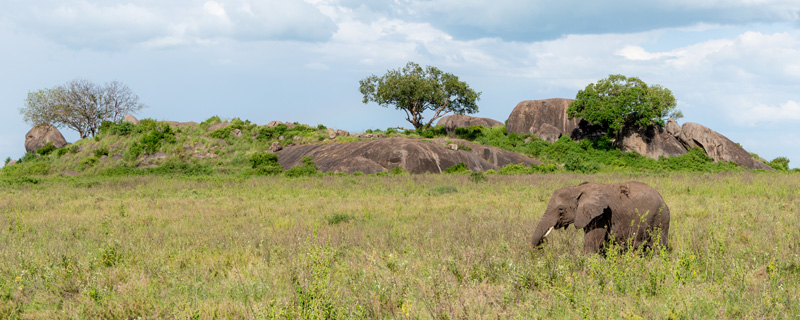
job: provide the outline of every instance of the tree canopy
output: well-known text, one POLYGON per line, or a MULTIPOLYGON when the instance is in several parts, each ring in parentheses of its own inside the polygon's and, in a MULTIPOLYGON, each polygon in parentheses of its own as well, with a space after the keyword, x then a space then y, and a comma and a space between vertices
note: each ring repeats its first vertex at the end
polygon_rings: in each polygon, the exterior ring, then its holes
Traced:
POLYGON ((363 103, 375 102, 384 108, 394 104, 395 108, 405 111, 408 120, 417 129, 424 127, 430 127, 435 120, 450 112, 461 114, 478 112, 478 107, 476 103, 480 98, 480 93, 471 89, 467 83, 460 81, 457 76, 443 72, 436 67, 428 66, 424 68, 413 62, 408 62, 406 66, 400 69, 390 70, 380 77, 373 75, 360 80, 360 91, 363 95, 363 103), (423 124, 423 112, 430 110, 434 112, 427 123, 423 124))
POLYGON ((117 81, 109 82, 101 86, 85 80, 73 80, 63 85, 28 93, 24 107, 20 108, 24 121, 34 126, 49 123, 57 127, 67 127, 77 131, 82 139, 97 134, 100 126, 104 120, 118 122, 127 114, 133 114, 145 107, 139 100, 138 96, 131 91, 127 86, 117 81))
POLYGON ((663 126, 666 118, 682 118, 682 114, 676 107, 676 100, 670 90, 659 85, 648 85, 638 78, 619 75, 610 75, 609 77, 588 85, 577 93, 576 100, 570 104, 567 112, 570 118, 579 117, 603 128, 609 136, 615 136, 624 128, 645 128, 655 124, 663 126))

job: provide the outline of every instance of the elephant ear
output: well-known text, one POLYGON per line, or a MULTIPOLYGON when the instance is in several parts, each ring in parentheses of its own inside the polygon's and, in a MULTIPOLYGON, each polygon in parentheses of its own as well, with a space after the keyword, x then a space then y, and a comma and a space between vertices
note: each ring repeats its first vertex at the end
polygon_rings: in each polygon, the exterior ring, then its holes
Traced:
POLYGON ((587 225, 595 218, 603 213, 605 209, 609 207, 610 197, 608 193, 597 189, 588 189, 579 195, 574 224, 576 228, 581 229, 587 225))

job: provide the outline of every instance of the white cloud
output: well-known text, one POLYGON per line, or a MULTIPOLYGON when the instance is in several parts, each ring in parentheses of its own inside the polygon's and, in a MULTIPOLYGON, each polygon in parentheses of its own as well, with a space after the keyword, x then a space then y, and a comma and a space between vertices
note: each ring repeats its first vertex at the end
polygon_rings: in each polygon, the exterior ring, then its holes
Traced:
POLYGON ((0 13, 0 17, 13 22, 22 33, 42 35, 55 42, 69 47, 83 49, 118 49, 140 45, 147 47, 172 46, 203 43, 207 44, 219 39, 228 39, 240 41, 283 40, 314 41, 327 40, 336 30, 335 24, 311 4, 301 0, 222 0, 212 1, 184 0, 154 3, 144 0, 125 2, 114 1, 94 2, 83 0, 57 2, 46 0, 27 1, 16 7, 10 6, 0 13))
POLYGON ((754 126, 761 124, 771 124, 792 122, 796 122, 800 123, 800 103, 790 100, 776 106, 771 106, 763 104, 758 104, 747 106, 741 106, 739 111, 733 114, 734 119, 741 125, 754 126))

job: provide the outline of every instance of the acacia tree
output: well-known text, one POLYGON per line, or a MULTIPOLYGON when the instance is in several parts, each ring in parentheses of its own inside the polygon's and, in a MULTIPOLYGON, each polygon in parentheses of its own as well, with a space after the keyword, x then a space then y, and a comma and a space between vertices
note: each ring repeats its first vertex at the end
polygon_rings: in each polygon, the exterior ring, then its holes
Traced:
POLYGON ((424 68, 413 62, 408 62, 406 66, 400 69, 390 70, 381 77, 373 75, 360 80, 360 91, 363 95, 363 103, 375 102, 384 108, 394 104, 395 108, 405 111, 408 120, 417 129, 430 126, 437 119, 450 112, 461 114, 478 112, 478 107, 476 103, 480 98, 480 93, 471 89, 467 83, 460 81, 457 76, 443 72, 436 67, 428 66, 424 68), (427 123, 423 124, 423 112, 430 110, 434 112, 427 123))
POLYGON ((106 120, 118 122, 127 114, 133 114, 147 106, 139 102, 139 98, 125 85, 117 81, 109 82, 101 86, 85 80, 73 80, 63 85, 48 89, 43 89, 33 92, 29 92, 24 107, 19 108, 25 122, 34 126, 47 123, 51 124, 57 127, 66 127, 77 131, 82 138, 96 135, 102 122, 106 120))
POLYGON ((648 85, 638 78, 619 75, 610 75, 609 77, 588 85, 577 93, 576 100, 571 103, 567 111, 570 118, 580 117, 592 124, 600 126, 610 137, 614 137, 624 128, 645 128, 655 124, 663 126, 665 118, 682 118, 682 114, 676 107, 676 100, 670 90, 659 85, 648 85))

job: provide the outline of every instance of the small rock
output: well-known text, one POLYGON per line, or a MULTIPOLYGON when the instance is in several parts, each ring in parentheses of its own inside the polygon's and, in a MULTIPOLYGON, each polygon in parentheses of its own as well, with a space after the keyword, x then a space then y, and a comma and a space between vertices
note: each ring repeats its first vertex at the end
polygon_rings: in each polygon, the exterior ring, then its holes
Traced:
POLYGON ((239 137, 243 134, 241 130, 239 129, 235 129, 232 131, 231 132, 235 137, 239 137))
POLYGON ((280 121, 271 121, 265 126, 268 127, 274 127, 280 124, 284 124, 280 121))
POLYGON ((271 152, 277 152, 283 149, 282 145, 278 142, 273 142, 269 148, 268 150, 271 152))
POLYGON ((285 122, 284 124, 286 125, 288 129, 293 129, 297 126, 294 123, 290 122, 285 122))
POLYGON ((458 150, 458 145, 456 144, 448 144, 447 147, 452 150, 458 150))
POLYGON ((7 165, 8 166, 10 166, 16 164, 17 162, 16 160, 12 160, 8 162, 7 165))
POLYGON ((526 144, 531 142, 532 140, 533 142, 533 138, 532 137, 528 137, 524 140, 524 144, 525 142, 526 144))
POLYGON ((278 140, 284 140, 285 138, 285 137, 281 135, 281 136, 278 137, 278 140))
POLYGON ((304 138, 301 136, 294 136, 293 138, 293 142, 297 142, 302 140, 304 138))

